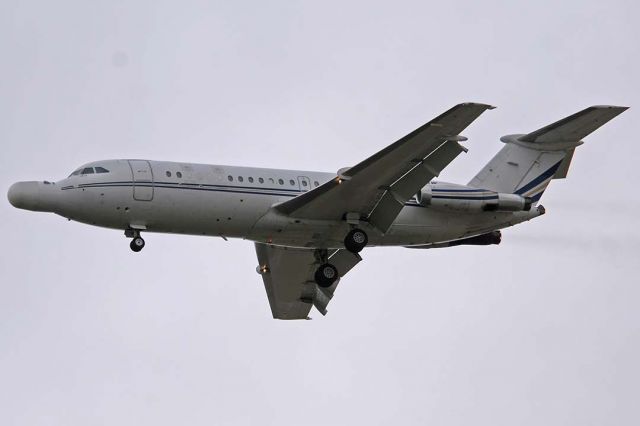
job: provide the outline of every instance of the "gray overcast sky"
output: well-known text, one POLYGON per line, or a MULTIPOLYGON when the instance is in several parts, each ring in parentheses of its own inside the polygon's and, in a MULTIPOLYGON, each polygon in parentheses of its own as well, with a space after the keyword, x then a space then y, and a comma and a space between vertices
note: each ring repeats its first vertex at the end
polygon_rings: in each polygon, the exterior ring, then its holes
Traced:
POLYGON ((500 147, 500 135, 534 130, 592 104, 619 104, 633 107, 589 137, 577 152, 567 181, 554 181, 542 200, 548 215, 504 232, 502 246, 425 251, 390 248, 365 250, 365 260, 341 284, 325 318, 316 313, 313 321, 281 322, 272 320, 250 242, 149 234, 144 252, 134 255, 122 233, 68 222, 58 216, 20 211, 0 202, 0 231, 4 241, 0 258, 0 425, 278 424, 637 425, 640 421, 640 327, 638 149, 640 7, 633 1, 264 2, 158 1, 55 1, 1 0, 0 5, 0 185, 4 192, 14 180, 61 179, 82 163, 103 158, 140 158, 333 171, 359 161, 461 101, 496 104, 467 130, 469 153, 456 159, 441 179, 465 183, 500 147))

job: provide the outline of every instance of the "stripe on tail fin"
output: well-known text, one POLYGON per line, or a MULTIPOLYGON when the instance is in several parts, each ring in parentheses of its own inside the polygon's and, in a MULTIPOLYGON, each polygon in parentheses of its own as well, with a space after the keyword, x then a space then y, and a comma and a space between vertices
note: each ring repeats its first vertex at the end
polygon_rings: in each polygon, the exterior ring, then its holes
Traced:
POLYGON ((541 174, 523 186, 522 186, 513 193, 531 198, 533 202, 538 201, 546 188, 554 177, 560 166, 564 162, 564 158, 553 165, 541 174))

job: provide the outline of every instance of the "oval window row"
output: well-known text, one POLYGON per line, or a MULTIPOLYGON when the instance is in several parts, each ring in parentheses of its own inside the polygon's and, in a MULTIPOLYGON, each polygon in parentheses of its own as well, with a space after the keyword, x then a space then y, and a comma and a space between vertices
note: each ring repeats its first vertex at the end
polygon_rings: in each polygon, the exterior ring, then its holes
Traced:
MULTIPOLYGON (((302 180, 300 184, 304 187, 310 185, 306 180, 302 180)), ((289 186, 296 186, 296 181, 292 179, 289 180, 289 186)), ((244 176, 237 176, 237 181, 242 183, 244 180, 244 176)), ((285 183, 284 179, 280 178, 276 181, 281 185, 284 185, 285 183)), ((260 176, 257 180, 262 185, 266 180, 260 176)), ((250 183, 254 183, 255 181, 253 177, 248 177, 247 180, 250 183)), ((231 175, 228 175, 228 181, 233 182, 235 178, 231 175)), ((268 178, 269 183, 274 184, 276 182, 274 178, 268 178)), ((319 186, 319 182, 314 180, 314 186, 317 187, 319 186)))
MULTIPOLYGON (((302 180, 301 183, 304 188, 310 185, 306 180, 302 180)), ((266 180, 260 176, 257 180, 262 185, 266 180)), ((238 182, 244 182, 244 176, 238 176, 237 179, 238 182)), ((296 182, 291 178, 288 183, 292 186, 295 186, 296 182)), ((248 177, 247 179, 249 183, 254 183, 255 181, 253 177, 248 177)), ((233 182, 235 178, 231 175, 228 175, 228 181, 233 182)), ((182 178, 182 173, 178 171, 176 174, 176 178, 182 178)), ((280 178, 277 182, 281 185, 284 185, 284 179, 280 178)), ((273 184, 275 184, 275 178, 268 178, 268 181, 273 184)), ((166 176, 171 178, 172 174, 171 171, 166 171, 166 176)), ((319 186, 319 181, 314 181, 313 183, 315 187, 319 186)))

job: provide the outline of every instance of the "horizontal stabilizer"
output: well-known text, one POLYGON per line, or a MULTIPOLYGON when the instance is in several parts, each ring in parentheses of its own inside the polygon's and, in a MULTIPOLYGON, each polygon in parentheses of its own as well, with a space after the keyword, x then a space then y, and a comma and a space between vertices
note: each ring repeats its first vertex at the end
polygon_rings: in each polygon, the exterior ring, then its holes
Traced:
POLYGON ((625 111, 629 107, 615 106, 592 106, 540 129, 517 138, 521 141, 536 143, 571 142, 577 142, 579 141, 615 117, 625 111))

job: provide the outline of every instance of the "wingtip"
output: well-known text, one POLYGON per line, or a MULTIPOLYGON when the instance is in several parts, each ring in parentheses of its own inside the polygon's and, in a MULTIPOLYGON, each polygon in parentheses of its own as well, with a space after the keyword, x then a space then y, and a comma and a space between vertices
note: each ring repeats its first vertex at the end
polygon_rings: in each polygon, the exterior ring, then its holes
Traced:
POLYGON ((593 105, 595 106, 591 106, 591 108, 596 109, 606 109, 619 111, 620 113, 625 111, 631 107, 626 106, 606 105, 593 105))
POLYGON ((489 104, 474 102, 466 102, 461 104, 466 106, 469 105, 482 106, 486 108, 487 109, 492 110, 496 108, 496 106, 493 106, 489 104))

